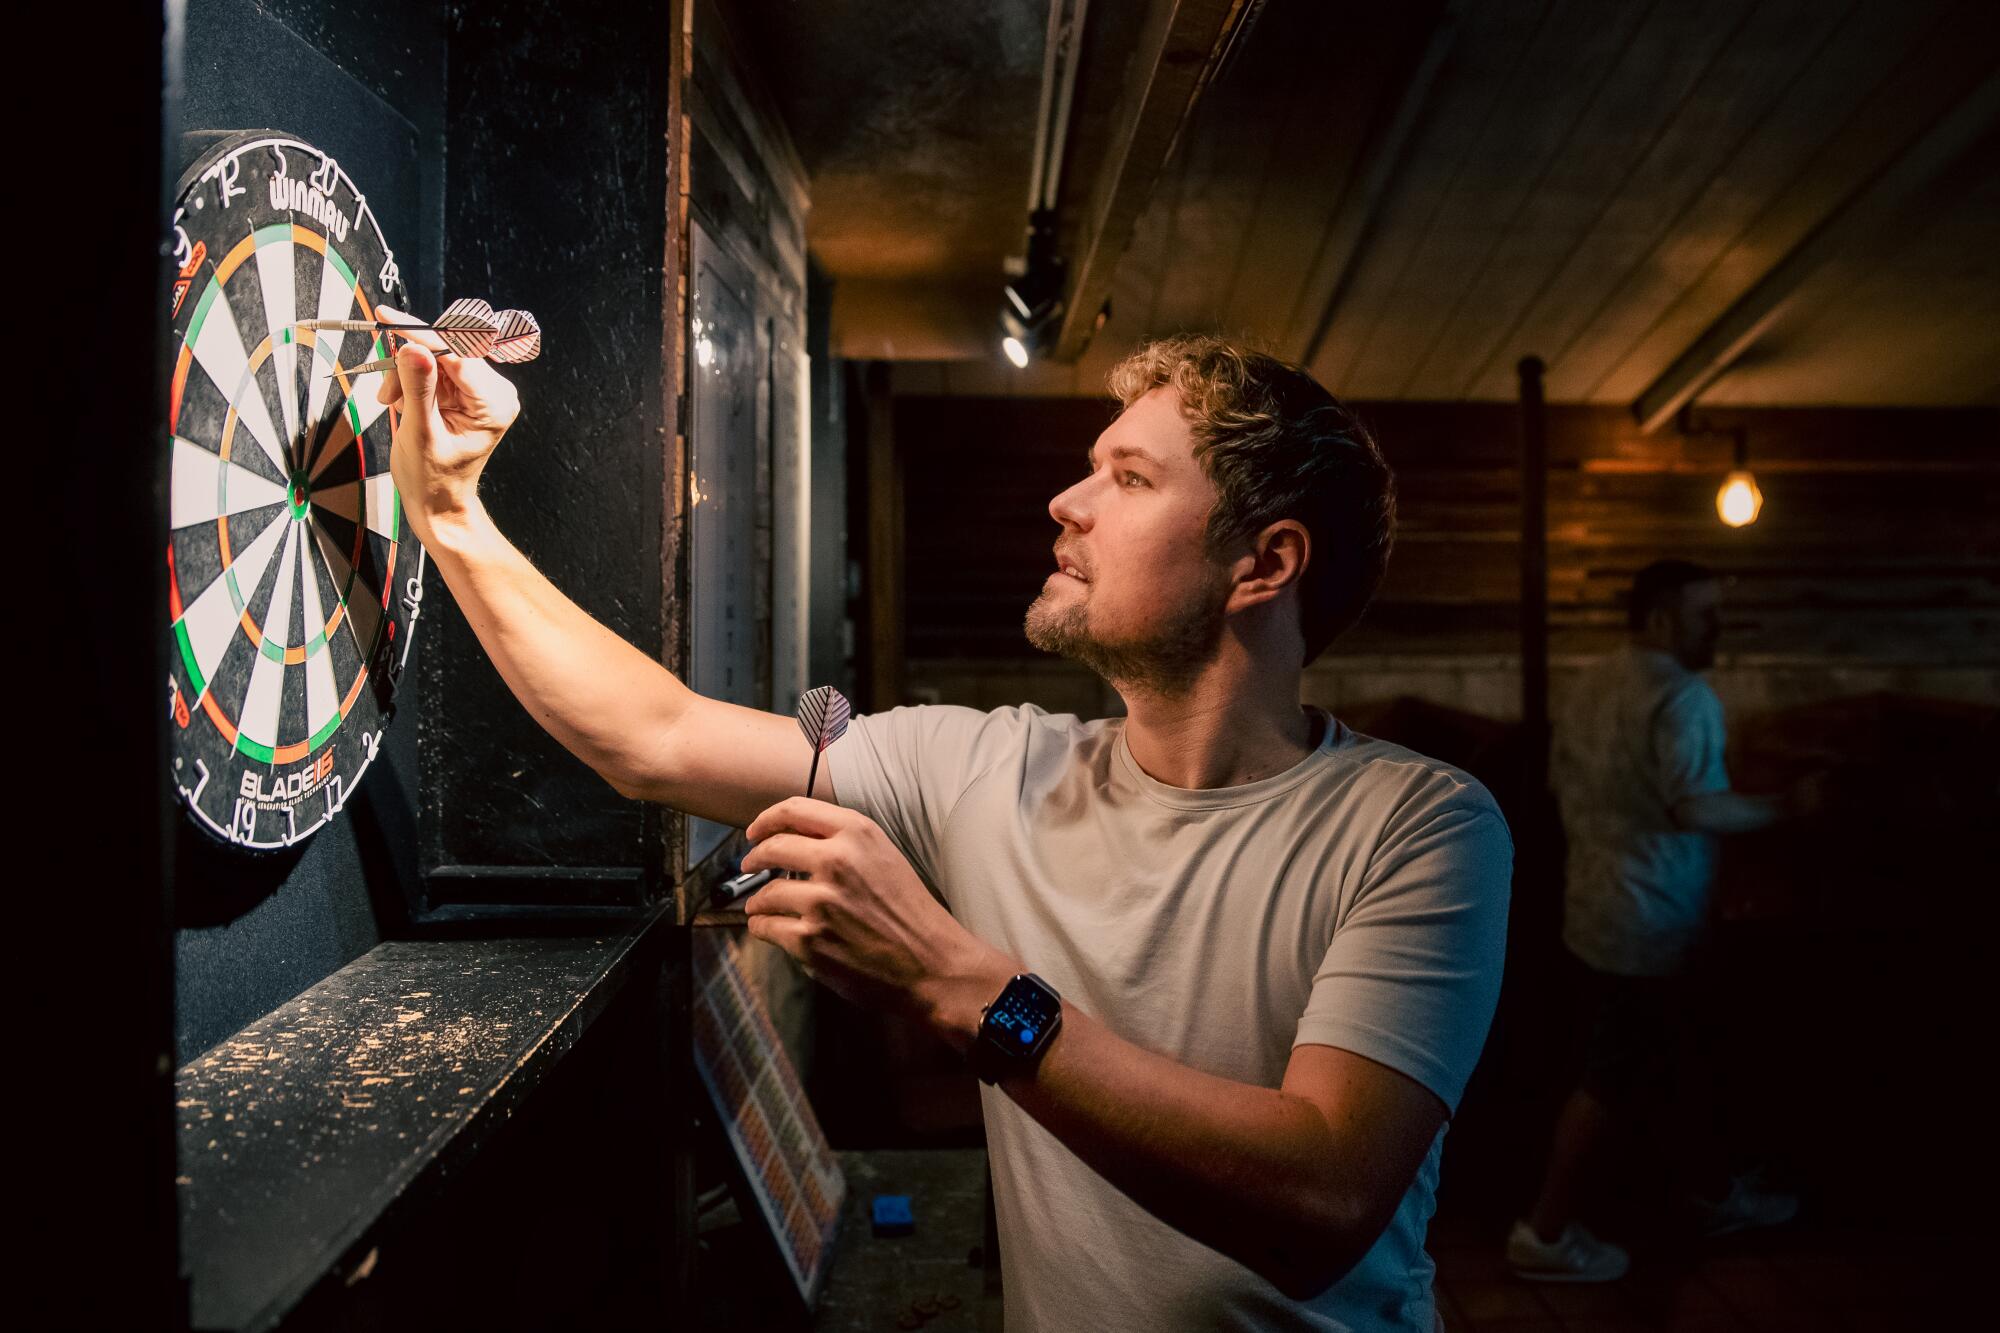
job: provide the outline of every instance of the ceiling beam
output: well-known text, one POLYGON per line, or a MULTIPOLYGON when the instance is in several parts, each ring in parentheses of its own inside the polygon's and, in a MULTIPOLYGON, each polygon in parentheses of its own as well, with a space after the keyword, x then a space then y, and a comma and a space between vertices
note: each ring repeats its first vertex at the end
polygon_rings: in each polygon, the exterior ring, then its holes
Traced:
POLYGON ((1643 433, 1653 433, 1696 399, 1777 323, 1812 275, 1836 257, 1860 252, 1900 219, 1946 200, 1934 199, 1939 181, 2000 121, 2000 73, 1992 73, 1914 139, 1872 177, 1862 182, 1751 288, 1738 299, 1657 377, 1635 400, 1631 409, 1643 433))
POLYGON ((1096 316, 1110 292, 1118 262, 1200 96, 1220 64, 1245 16, 1257 7, 1258 0, 1150 0, 1127 66, 1126 82, 1103 161, 1092 189, 1075 250, 1078 256, 1053 356, 1068 362, 1081 354, 1095 329, 1096 316))
POLYGON ((1467 0, 1448 0, 1403 87, 1402 95, 1379 137, 1370 145, 1350 188, 1344 190, 1328 223, 1279 345, 1299 365, 1309 365, 1318 353, 1355 263, 1431 93, 1438 74, 1458 36, 1467 0))

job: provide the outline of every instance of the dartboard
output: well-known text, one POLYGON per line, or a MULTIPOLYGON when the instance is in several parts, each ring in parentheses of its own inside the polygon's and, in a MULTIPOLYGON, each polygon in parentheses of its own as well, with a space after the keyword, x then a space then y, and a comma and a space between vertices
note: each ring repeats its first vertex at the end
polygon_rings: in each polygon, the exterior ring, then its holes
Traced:
POLYGON ((361 189, 332 155, 282 132, 256 131, 227 136, 182 177, 172 225, 179 275, 172 294, 175 359, 170 388, 168 602, 171 640, 168 690, 173 778, 193 820, 219 838, 255 849, 287 847, 337 815, 376 755, 423 596, 424 552, 403 522, 389 467, 395 411, 377 403, 380 374, 351 375, 348 368, 388 354, 377 335, 297 330, 297 320, 372 319, 376 303, 409 304, 394 258, 361 189))

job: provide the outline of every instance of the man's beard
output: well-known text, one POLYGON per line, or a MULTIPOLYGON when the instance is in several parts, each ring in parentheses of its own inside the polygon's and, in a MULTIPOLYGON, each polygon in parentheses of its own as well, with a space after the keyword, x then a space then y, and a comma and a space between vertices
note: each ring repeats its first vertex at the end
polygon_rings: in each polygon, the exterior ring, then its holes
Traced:
POLYGON ((1186 693, 1202 669, 1215 659, 1225 626, 1226 583, 1218 576, 1143 638, 1114 642, 1097 637, 1088 629, 1086 603, 1081 597, 1062 607, 1045 590, 1027 610, 1023 629, 1031 646, 1077 661, 1115 686, 1143 693, 1172 696, 1186 693))

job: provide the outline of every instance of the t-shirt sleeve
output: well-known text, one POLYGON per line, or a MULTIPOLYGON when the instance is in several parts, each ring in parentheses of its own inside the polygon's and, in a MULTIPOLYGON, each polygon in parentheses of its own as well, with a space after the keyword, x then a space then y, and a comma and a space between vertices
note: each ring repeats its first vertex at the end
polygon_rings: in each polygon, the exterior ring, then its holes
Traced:
POLYGON ((1659 764, 1662 793, 1669 807, 1685 797, 1727 790, 1730 784, 1725 765, 1726 730, 1721 702, 1708 683, 1697 678, 1675 693, 1657 710, 1653 722, 1652 748, 1659 764))
POLYGON ((985 712, 954 705, 905 706, 853 719, 844 735, 826 753, 838 803, 874 819, 937 896, 946 898, 938 873, 943 828, 958 800, 980 774, 1022 746, 1028 710, 1008 708, 985 712))
POLYGON ((1428 1088, 1454 1113, 1484 1044, 1501 984, 1513 853, 1512 838, 1496 807, 1481 792, 1479 800, 1456 799, 1391 831, 1371 859, 1362 887, 1334 934, 1317 974, 1293 1044, 1322 1044, 1354 1052, 1397 1070, 1428 1088))

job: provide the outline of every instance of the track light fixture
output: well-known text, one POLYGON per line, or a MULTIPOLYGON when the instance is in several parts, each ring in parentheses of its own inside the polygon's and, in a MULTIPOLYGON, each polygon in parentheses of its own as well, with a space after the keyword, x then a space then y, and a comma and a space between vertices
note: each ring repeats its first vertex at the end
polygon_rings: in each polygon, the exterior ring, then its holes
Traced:
POLYGON ((1064 310, 1064 263, 1055 251, 1055 215, 1052 209, 1039 209, 1030 215, 1026 241, 1026 256, 1018 274, 1009 278, 1003 289, 1001 319, 1003 351, 1014 365, 1023 369, 1034 354, 1045 349, 1056 330, 1064 310))
POLYGON ((1053 343, 1065 312, 1066 271, 1056 248, 1057 209, 1089 0, 1049 0, 1049 13, 1028 199, 1029 213, 1024 255, 1007 260, 1001 312, 1002 350, 1015 367, 1025 369, 1030 359, 1053 343))

